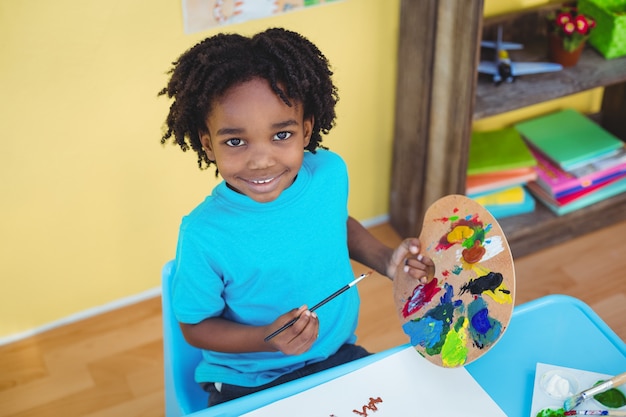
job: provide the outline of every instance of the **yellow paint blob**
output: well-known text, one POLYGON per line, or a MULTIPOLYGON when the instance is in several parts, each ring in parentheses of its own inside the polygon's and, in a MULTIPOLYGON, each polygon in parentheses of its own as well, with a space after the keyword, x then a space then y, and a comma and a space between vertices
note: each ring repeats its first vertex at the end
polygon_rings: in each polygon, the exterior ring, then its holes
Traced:
POLYGON ((479 264, 473 264, 471 269, 473 270, 476 275, 476 277, 478 277, 486 275, 490 272, 492 272, 491 270, 479 264))
POLYGON ((461 225, 463 226, 456 226, 452 231, 448 233, 447 237, 448 243, 460 243, 464 241, 464 240, 473 236, 474 232, 475 231, 467 226, 461 225))
POLYGON ((483 295, 489 296, 491 298, 495 301, 500 304, 509 304, 513 302, 511 294, 507 289, 503 282, 495 291, 488 290, 483 292, 483 295))

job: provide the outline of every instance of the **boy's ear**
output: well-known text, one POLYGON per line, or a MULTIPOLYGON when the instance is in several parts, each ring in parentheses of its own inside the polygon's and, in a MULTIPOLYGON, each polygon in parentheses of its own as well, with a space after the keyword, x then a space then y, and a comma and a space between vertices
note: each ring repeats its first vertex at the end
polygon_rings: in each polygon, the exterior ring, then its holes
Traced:
POLYGON ((309 145, 312 134, 314 123, 314 117, 312 114, 310 117, 306 117, 305 116, 303 125, 304 131, 304 146, 305 148, 309 145))
POLYGON ((208 131, 200 131, 199 134, 200 138, 204 151, 206 154, 209 160, 214 162, 215 160, 215 156, 212 147, 211 139, 209 134, 208 131))

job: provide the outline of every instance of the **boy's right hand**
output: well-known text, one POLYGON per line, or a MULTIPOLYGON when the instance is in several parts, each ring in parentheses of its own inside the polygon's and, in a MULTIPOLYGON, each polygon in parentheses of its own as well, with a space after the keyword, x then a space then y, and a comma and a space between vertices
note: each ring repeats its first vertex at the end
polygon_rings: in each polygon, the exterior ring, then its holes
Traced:
POLYGON ((287 313, 281 316, 274 322, 267 327, 267 334, 270 334, 284 325, 293 319, 298 317, 295 323, 271 339, 267 342, 271 347, 287 355, 298 355, 308 351, 317 339, 319 330, 319 322, 316 314, 309 311, 307 306, 305 305, 297 309, 294 309, 287 313))

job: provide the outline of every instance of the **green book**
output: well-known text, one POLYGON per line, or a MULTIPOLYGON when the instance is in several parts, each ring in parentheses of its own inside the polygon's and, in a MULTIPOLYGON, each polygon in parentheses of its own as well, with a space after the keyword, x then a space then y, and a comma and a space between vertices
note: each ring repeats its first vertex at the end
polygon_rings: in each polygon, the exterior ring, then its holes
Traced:
POLYGON ((516 124, 515 127, 533 147, 557 164, 566 171, 573 169, 581 164, 617 150, 624 145, 622 141, 582 114, 572 109, 563 110, 516 124))
POLYGON ((536 161, 518 131, 512 127, 495 130, 479 132, 472 132, 468 160, 467 174, 470 175, 491 173, 499 171, 531 167, 536 165, 536 161))

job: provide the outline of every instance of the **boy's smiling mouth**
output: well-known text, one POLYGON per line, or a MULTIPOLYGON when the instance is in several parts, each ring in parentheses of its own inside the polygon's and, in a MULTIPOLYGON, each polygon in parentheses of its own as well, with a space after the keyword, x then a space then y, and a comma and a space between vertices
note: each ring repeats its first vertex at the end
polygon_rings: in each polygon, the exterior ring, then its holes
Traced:
MULTIPOLYGON (((279 195, 273 197, 269 197, 280 190, 278 189, 283 187, 282 180, 288 171, 287 169, 286 171, 270 176, 266 176, 254 178, 250 178, 238 177, 242 182, 240 192, 247 188, 248 192, 243 192, 256 200, 262 195, 265 195, 260 199, 270 201, 274 199, 279 195), (253 197, 255 195, 258 197, 253 197)), ((281 188, 280 192, 282 192, 281 188)))
POLYGON ((249 181, 255 184, 265 184, 270 182, 274 180, 276 178, 274 177, 271 178, 262 180, 251 180, 249 181))
POLYGON ((249 178, 243 177, 238 177, 245 182, 253 186, 262 186, 280 182, 280 181, 289 170, 285 170, 279 173, 270 176, 266 175, 259 177, 254 178, 248 177, 249 178))

